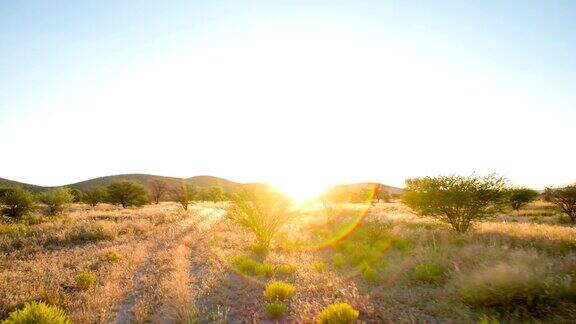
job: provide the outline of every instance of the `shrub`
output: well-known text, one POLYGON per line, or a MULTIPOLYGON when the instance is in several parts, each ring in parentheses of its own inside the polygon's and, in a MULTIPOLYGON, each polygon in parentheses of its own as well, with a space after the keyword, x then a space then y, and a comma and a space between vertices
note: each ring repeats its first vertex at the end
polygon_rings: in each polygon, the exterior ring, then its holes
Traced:
POLYGON ((3 215, 14 218, 20 218, 25 215, 29 214, 34 208, 34 201, 33 197, 31 193, 19 187, 11 188, 3 189, 0 193, 0 214, 3 215))
POLYGON ((83 192, 78 189, 74 188, 69 188, 68 190, 69 192, 72 196, 73 197, 72 202, 75 203, 79 203, 83 201, 83 192))
POLYGON ((373 283, 377 281, 378 277, 377 271, 374 269, 372 267, 368 262, 364 261, 363 262, 359 264, 358 269, 362 276, 365 281, 373 283))
POLYGON ((292 297, 296 290, 294 286, 288 283, 281 281, 274 281, 268 284, 263 294, 265 298, 269 301, 282 301, 292 297))
POLYGON ((85 270, 75 276, 74 280, 77 288, 81 289, 82 290, 86 290, 94 286, 95 285, 97 280, 96 275, 90 272, 85 270))
POLYGON ((244 274, 251 274, 255 273, 257 267, 258 267, 259 263, 256 261, 244 256, 237 256, 232 261, 235 268, 240 272, 244 274))
POLYGON ((52 216, 63 213, 66 206, 73 202, 74 198, 69 189, 65 188, 60 188, 51 191, 45 192, 39 195, 39 200, 48 207, 47 214, 52 216))
POLYGON ((287 309, 287 308, 282 302, 278 301, 274 301, 269 303, 266 305, 266 311, 269 316, 273 318, 275 318, 279 317, 285 313, 287 309))
POLYGON ((252 191, 245 191, 232 197, 235 204, 230 208, 227 217, 253 233, 258 241, 258 245, 263 248, 268 249, 273 239, 283 226, 289 220, 290 216, 287 210, 287 200, 281 198, 278 194, 264 190, 256 190, 252 191))
POLYGON ((424 262, 417 265, 414 269, 413 274, 413 278, 417 281, 428 283, 436 283, 440 281, 443 277, 444 271, 443 267, 437 264, 433 263, 424 262))
POLYGON ((111 251, 107 253, 107 259, 108 261, 113 263, 118 262, 122 259, 122 255, 119 253, 115 251, 111 251))
POLYGON ((197 190, 193 187, 188 185, 183 182, 179 187, 172 190, 171 191, 171 197, 173 201, 180 203, 183 209, 187 210, 190 203, 192 201, 196 191, 197 190))
POLYGON ((256 267, 254 272, 258 275, 266 277, 272 277, 274 273, 274 267, 272 264, 268 263, 258 263, 256 267))
POLYGON ((536 190, 531 189, 527 188, 513 188, 508 191, 509 197, 509 202, 513 210, 518 211, 522 207, 538 198, 539 194, 536 190))
POLYGON ((346 303, 337 303, 329 306, 322 311, 317 319, 317 323, 322 324, 349 324, 354 322, 359 316, 359 312, 350 305, 346 303))
POLYGON ((493 266, 488 266, 481 268, 466 276, 463 276, 456 281, 456 285, 461 300, 466 304, 475 308, 490 308, 498 310, 515 311, 522 309, 534 314, 541 313, 551 309, 548 307, 558 305, 563 301, 576 299, 576 283, 573 276, 573 266, 562 269, 553 274, 541 258, 536 255, 531 257, 528 261, 514 257, 506 262, 502 262, 493 266), (569 273, 561 273, 566 269, 569 273))
POLYGON ((576 222, 576 184, 575 184, 561 188, 551 189, 553 188, 546 188, 544 194, 545 200, 553 203, 559 207, 570 219, 572 223, 576 222))
POLYGON ((87 190, 83 195, 83 201, 93 207, 97 206, 100 203, 104 202, 106 199, 106 192, 104 189, 100 188, 94 188, 87 190))
POLYGON ((324 262, 320 261, 315 261, 313 264, 314 269, 318 272, 321 273, 326 272, 327 270, 326 264, 324 262))
POLYGON ((38 302, 34 301, 25 304, 24 308, 12 312, 2 323, 5 324, 30 324, 34 323, 45 324, 72 324, 72 322, 63 310, 56 306, 48 305, 43 302, 38 302))
POLYGON ((146 189, 142 185, 129 181, 120 181, 110 184, 107 188, 107 192, 109 201, 113 204, 120 205, 124 208, 131 206, 139 206, 143 205, 147 202, 147 198, 146 189))
POLYGON ((296 271, 296 267, 292 265, 288 264, 281 264, 276 268, 276 272, 280 274, 286 275, 290 275, 294 273, 296 271))
POLYGON ((345 259, 343 255, 339 253, 337 253, 332 256, 332 262, 334 266, 338 268, 342 268, 343 267, 345 263, 345 259))
POLYGON ((406 180, 406 190, 402 201, 421 215, 428 215, 436 218, 451 225, 453 229, 459 232, 466 232, 471 226, 473 221, 491 216, 503 210, 507 200, 507 193, 505 189, 505 180, 501 177, 494 175, 483 177, 473 176, 469 177, 451 176, 428 177, 411 179, 406 180))

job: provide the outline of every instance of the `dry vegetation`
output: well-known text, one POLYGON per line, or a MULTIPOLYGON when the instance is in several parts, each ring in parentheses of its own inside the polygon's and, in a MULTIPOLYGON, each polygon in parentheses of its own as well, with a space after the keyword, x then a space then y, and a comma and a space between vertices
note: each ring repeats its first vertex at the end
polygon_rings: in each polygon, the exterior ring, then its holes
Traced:
POLYGON ((399 202, 372 205, 362 204, 313 205, 298 209, 267 252, 255 248, 256 239, 225 215, 228 203, 195 203, 186 212, 175 202, 134 209, 120 209, 106 204, 92 208, 77 204, 65 215, 52 218, 32 215, 17 223, 0 224, 0 319, 31 301, 42 301, 62 308, 75 323, 193 322, 312 322, 321 319, 326 322, 337 312, 346 312, 347 318, 368 322, 519 322, 534 321, 567 322, 576 317, 576 229, 565 223, 553 206, 542 202, 534 202, 517 212, 510 212, 477 224, 469 233, 459 234, 431 218, 418 217, 399 202))

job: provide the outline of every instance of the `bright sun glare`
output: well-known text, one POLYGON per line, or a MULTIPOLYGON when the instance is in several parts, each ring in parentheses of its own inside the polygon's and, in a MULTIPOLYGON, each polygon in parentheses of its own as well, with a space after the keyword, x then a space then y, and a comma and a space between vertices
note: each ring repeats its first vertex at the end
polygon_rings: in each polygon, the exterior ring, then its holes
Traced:
POLYGON ((293 180, 279 181, 274 184, 274 187, 282 193, 286 195, 293 200, 296 204, 300 204, 305 203, 315 198, 329 188, 329 185, 321 182, 308 181, 299 181, 296 179, 293 180))

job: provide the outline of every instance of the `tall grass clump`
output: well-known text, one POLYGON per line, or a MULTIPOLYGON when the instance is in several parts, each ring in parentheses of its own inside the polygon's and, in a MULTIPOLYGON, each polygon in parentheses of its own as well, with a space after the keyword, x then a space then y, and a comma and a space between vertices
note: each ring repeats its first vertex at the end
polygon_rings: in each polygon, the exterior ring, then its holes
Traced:
POLYGON ((443 278, 445 270, 441 265, 434 263, 424 262, 419 264, 414 268, 412 276, 413 276, 414 280, 421 282, 427 283, 431 283, 431 284, 440 282, 443 278))
POLYGON ((288 210, 288 201, 276 193, 266 190, 255 190, 251 191, 247 191, 231 196, 234 203, 229 209, 228 218, 234 221, 254 234, 258 242, 258 245, 264 249, 268 249, 275 236, 290 218, 288 210))
POLYGON ((286 282, 280 281, 273 281, 267 285, 263 294, 265 298, 269 301, 282 301, 291 298, 297 289, 291 284, 286 282))
POLYGON ((350 305, 346 303, 337 303, 329 306, 324 309, 319 315, 317 321, 318 324, 350 324, 354 322, 359 317, 359 312, 350 305))
POLYGON ((61 308, 52 305, 48 305, 43 302, 38 302, 34 301, 25 304, 23 308, 10 313, 9 317, 2 322, 4 324, 72 324, 72 322, 67 315, 61 308))
POLYGON ((278 301, 274 301, 269 303, 266 305, 266 311, 269 316, 273 318, 277 318, 281 316, 287 311, 287 307, 282 302, 278 301))

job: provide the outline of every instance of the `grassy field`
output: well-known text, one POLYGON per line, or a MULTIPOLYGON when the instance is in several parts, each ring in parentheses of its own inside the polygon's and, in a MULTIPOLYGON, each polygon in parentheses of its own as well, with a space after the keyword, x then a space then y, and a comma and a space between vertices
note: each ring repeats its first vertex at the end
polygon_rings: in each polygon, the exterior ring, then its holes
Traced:
POLYGON ((266 252, 255 250, 253 237, 225 217, 227 203, 196 203, 186 213, 177 204, 166 203, 125 210, 103 204, 93 209, 77 204, 64 216, 51 219, 31 215, 20 223, 0 223, 0 319, 29 301, 40 300, 62 307, 76 323, 113 322, 121 323, 270 322, 313 322, 324 308, 333 303, 346 302, 359 311, 359 320, 372 323, 469 322, 571 322, 576 316, 576 229, 565 222, 553 207, 543 202, 533 203, 518 212, 511 212, 477 224, 468 234, 457 234, 447 226, 428 218, 418 217, 402 204, 393 202, 370 206, 366 204, 310 205, 294 211, 296 215, 280 234, 273 248, 266 252), (270 281, 282 281, 293 285, 295 292, 285 301, 286 313, 273 319, 263 292, 270 281))

